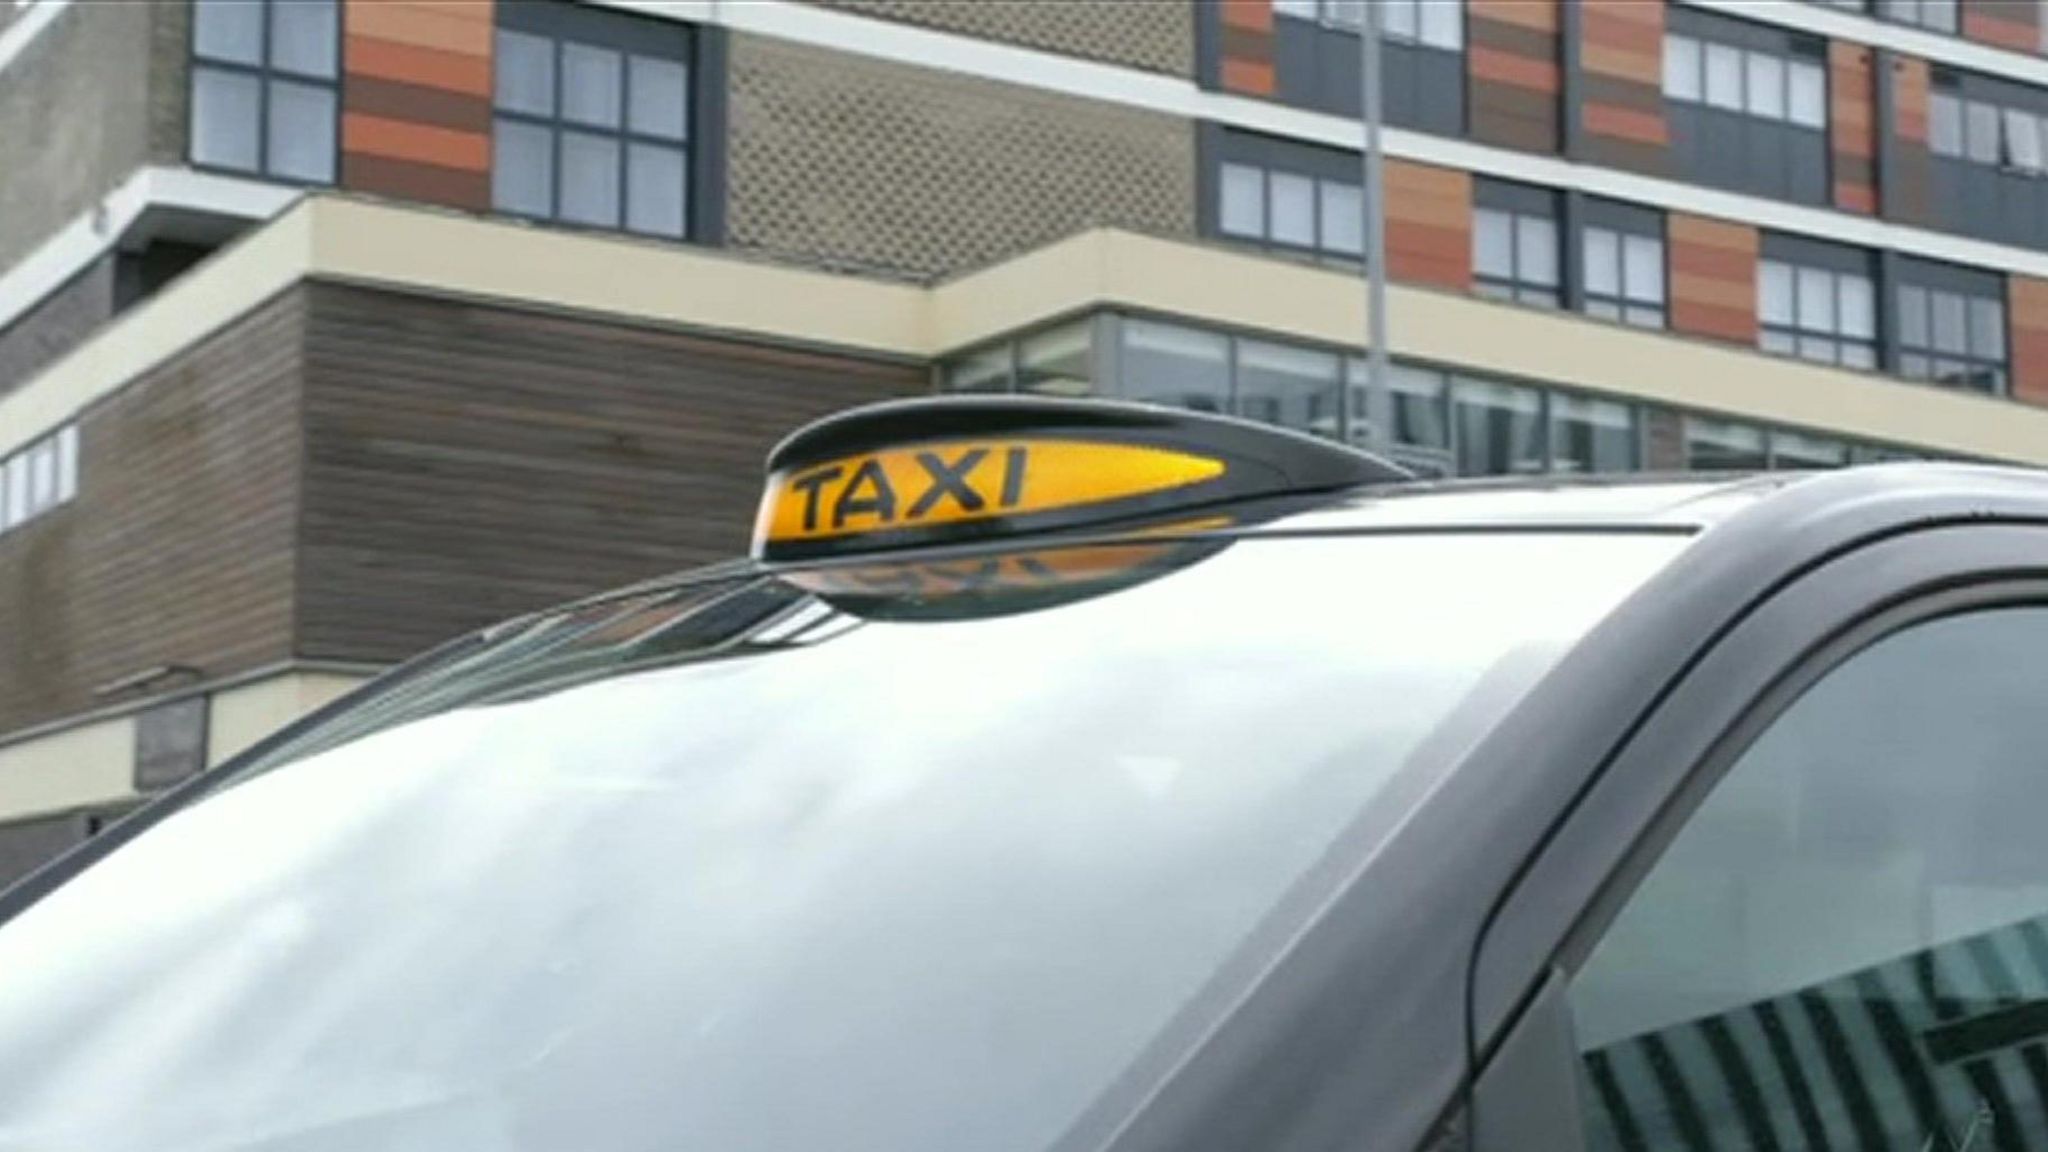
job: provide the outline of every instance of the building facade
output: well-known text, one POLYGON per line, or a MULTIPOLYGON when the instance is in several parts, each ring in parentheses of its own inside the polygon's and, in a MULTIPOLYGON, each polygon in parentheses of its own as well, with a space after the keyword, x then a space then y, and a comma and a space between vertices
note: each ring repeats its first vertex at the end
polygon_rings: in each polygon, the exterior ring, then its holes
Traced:
MULTIPOLYGON (((1346 0, 660 0, 0 0, 0 881, 409 655, 490 620, 741 550, 767 446, 797 423, 856 402, 943 389, 1121 397, 1237 413, 1331 435, 1365 430, 1357 4, 1346 0)), ((1385 0, 1391 438, 1404 462, 1434 475, 1820 466, 1914 456, 2048 463, 2048 20, 2037 0, 1385 0)))

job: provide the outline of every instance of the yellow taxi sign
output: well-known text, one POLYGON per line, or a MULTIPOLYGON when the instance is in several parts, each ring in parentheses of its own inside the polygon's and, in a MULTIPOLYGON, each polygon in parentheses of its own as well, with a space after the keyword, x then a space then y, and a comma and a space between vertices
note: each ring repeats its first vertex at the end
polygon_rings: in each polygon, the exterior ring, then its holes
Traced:
POLYGON ((757 525, 756 541, 768 547, 1073 509, 1168 492, 1222 478, 1228 470, 1225 461, 1193 452, 1149 445, 1034 437, 951 440, 876 450, 776 472, 770 477, 757 525))
POLYGON ((755 523, 753 555, 776 562, 880 553, 903 548, 958 544, 1120 524, 1129 533, 1164 515, 1210 514, 1255 498, 1320 492, 1410 478, 1399 466, 1328 440, 1230 417, 1113 401, 1011 396, 952 396, 886 401, 825 417, 794 432, 769 452, 767 481, 755 523))

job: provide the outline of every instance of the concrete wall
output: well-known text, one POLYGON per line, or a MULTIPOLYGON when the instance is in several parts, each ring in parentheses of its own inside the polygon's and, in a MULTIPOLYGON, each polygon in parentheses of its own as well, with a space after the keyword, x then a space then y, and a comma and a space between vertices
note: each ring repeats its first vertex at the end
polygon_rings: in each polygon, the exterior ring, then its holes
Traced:
POLYGON ((184 152, 187 5, 184 0, 162 0, 152 3, 75 3, 65 8, 0 77, 0 271, 4 271, 58 228, 80 214, 139 167, 152 160, 175 162, 184 152))
POLYGON ((1001 42, 1183 76, 1193 75, 1195 5, 1187 0, 858 0, 816 0, 826 6, 1001 42))
POLYGON ((934 70, 889 63, 759 37, 736 35, 732 38, 728 234, 731 247, 807 264, 904 278, 929 279, 987 265, 1089 227, 1118 226, 1149 233, 1193 236, 1195 228, 1194 128, 1191 122, 934 70))
POLYGON ((79 342, 111 317, 114 305, 115 257, 109 255, 98 260, 54 293, 0 331, 0 395, 6 395, 36 371, 79 342))

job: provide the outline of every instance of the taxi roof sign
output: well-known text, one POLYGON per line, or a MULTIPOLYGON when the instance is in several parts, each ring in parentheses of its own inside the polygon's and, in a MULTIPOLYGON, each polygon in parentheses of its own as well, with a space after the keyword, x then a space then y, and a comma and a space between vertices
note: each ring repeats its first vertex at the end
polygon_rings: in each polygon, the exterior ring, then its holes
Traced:
POLYGON ((792 560, 1007 537, 1130 520, 1256 497, 1322 491, 1409 479, 1409 472, 1383 459, 1336 443, 1250 421, 1154 406, 1098 401, 1005 396, 924 398, 869 405, 821 419, 786 438, 768 456, 766 485, 756 522, 753 551, 761 559, 792 560))

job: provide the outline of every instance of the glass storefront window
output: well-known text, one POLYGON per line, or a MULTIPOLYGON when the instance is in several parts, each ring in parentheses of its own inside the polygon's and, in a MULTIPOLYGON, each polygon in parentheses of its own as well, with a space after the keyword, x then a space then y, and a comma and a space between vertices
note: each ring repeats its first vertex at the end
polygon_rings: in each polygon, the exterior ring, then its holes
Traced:
MULTIPOLYGON (((1393 458, 1424 476, 1472 476, 1543 473, 1623 474, 1648 468, 1723 471, 1824 468, 1913 457, 1898 449, 1677 412, 1672 409, 1481 377, 1457 376, 1423 365, 1394 363, 1390 367, 1393 458)), ((1102 396, 1239 416, 1334 439, 1339 436, 1341 390, 1349 388, 1351 440, 1362 449, 1374 450, 1368 360, 1336 349, 1109 314, 1088 317, 970 351, 942 365, 943 389, 954 392, 1022 392, 1071 397, 1102 396)))
POLYGON ((1236 411, 1241 416, 1333 438, 1338 435, 1339 367, 1336 355, 1291 346, 1243 339, 1237 343, 1237 366, 1236 411))
POLYGON ((1763 430, 1758 426, 1688 416, 1685 420, 1685 443, 1687 468, 1706 471, 1726 470, 1745 471, 1766 469, 1768 463, 1763 430))
POLYGON ((1456 462, 1458 475, 1494 475, 1545 471, 1545 449, 1541 418, 1543 396, 1535 390, 1502 383, 1460 377, 1452 382, 1452 404, 1456 441, 1456 462))
POLYGON ((1118 393, 1126 399, 1219 413, 1229 411, 1229 341, 1224 335, 1149 321, 1127 320, 1121 326, 1120 356, 1122 373, 1118 393))
POLYGON ((972 352, 956 359, 946 365, 942 373, 945 389, 954 392, 989 393, 1010 391, 1011 345, 1004 343, 972 352))
MULTIPOLYGON (((1432 453, 1446 452, 1450 444, 1445 409, 1445 378, 1442 372, 1411 365, 1391 364, 1390 369, 1394 444, 1399 447, 1422 449, 1432 453)), ((1346 360, 1346 377, 1351 390, 1352 437, 1359 446, 1370 445, 1370 368, 1367 360, 1355 357, 1346 360)))
POLYGON ((1551 467, 1555 472, 1608 473, 1635 471, 1639 465, 1639 444, 1634 409, 1627 404, 1554 392, 1550 399, 1550 435, 1551 467))
POLYGON ((1071 397, 1091 395, 1095 390, 1091 368, 1091 324, 1086 320, 1027 337, 1020 343, 1018 359, 1018 389, 1022 392, 1071 397))
POLYGON ((1846 442, 1779 430, 1772 433, 1770 438, 1772 467, 1780 469, 1821 469, 1841 467, 1848 462, 1849 451, 1846 442))

